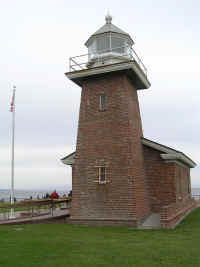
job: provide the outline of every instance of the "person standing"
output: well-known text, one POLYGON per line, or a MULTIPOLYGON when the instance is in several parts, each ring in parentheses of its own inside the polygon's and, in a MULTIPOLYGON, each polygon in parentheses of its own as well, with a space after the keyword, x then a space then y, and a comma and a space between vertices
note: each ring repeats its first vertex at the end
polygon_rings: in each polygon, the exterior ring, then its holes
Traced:
POLYGON ((59 197, 58 193, 57 193, 55 189, 51 194, 50 197, 52 199, 58 199, 59 197))

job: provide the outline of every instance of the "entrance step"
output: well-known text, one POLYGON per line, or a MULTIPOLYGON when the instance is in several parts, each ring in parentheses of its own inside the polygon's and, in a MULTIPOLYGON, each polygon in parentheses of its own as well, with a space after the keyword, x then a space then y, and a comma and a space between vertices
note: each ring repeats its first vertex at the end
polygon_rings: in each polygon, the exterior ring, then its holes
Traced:
POLYGON ((160 214, 158 213, 151 213, 147 219, 143 222, 144 223, 137 228, 139 229, 157 229, 161 227, 160 222, 160 214))

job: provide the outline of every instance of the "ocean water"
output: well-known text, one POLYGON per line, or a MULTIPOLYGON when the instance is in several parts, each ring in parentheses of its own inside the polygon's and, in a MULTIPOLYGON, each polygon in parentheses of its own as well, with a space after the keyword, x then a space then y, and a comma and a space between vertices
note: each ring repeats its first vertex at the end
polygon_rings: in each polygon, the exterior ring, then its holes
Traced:
MULTIPOLYGON (((40 198, 40 199, 44 197, 46 194, 47 193, 51 194, 52 192, 53 191, 49 191, 33 190, 35 191, 29 190, 15 190, 15 192, 14 194, 17 201, 20 201, 26 199, 30 199, 32 196, 32 199, 36 199, 40 198)), ((0 188, 0 201, 4 200, 6 202, 10 200, 10 190, 1 190, 0 188)), ((57 190, 57 192, 61 198, 64 194, 67 195, 68 195, 68 191, 61 191, 57 190)))
POLYGON ((193 188, 191 189, 192 193, 193 194, 200 194, 200 188, 193 188))

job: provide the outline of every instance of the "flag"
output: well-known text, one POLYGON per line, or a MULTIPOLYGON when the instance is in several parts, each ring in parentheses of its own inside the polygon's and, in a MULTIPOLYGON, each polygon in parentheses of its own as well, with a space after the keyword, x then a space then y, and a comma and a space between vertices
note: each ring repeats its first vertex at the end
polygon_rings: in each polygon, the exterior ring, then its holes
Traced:
POLYGON ((13 88, 13 93, 12 100, 10 106, 10 112, 13 112, 15 105, 15 88, 17 87, 13 86, 14 90, 13 88))

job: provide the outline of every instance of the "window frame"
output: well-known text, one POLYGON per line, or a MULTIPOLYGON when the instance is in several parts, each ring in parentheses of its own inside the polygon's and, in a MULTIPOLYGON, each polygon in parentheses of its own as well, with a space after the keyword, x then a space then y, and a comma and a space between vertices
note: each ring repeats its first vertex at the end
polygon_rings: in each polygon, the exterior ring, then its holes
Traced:
POLYGON ((107 172, 106 171, 106 167, 105 166, 101 166, 99 167, 98 168, 98 178, 99 184, 106 184, 107 181, 106 176, 107 172), (102 174, 104 178, 103 180, 102 178, 102 174))
POLYGON ((106 95, 103 93, 102 92, 99 96, 99 107, 100 111, 105 111, 106 109, 106 95))

